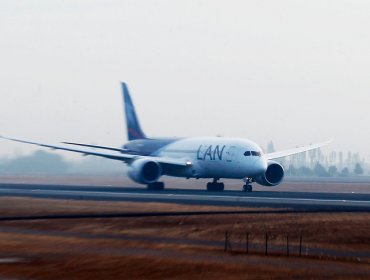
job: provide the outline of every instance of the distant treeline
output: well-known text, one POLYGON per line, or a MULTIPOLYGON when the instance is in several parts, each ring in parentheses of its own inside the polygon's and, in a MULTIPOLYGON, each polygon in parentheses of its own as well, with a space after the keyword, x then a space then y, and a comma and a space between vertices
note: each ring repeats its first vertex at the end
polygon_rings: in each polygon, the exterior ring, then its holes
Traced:
POLYGON ((331 177, 346 177, 355 175, 359 176, 364 174, 364 169, 358 162, 352 170, 347 167, 345 167, 339 170, 336 166, 332 165, 327 168, 320 164, 321 163, 316 163, 316 165, 312 169, 306 166, 296 167, 293 165, 289 165, 289 166, 286 170, 286 175, 289 176, 302 176, 331 177))
POLYGON ((22 156, 12 159, 0 159, 0 173, 10 173, 34 174, 32 173, 41 174, 56 174, 79 173, 106 173, 125 172, 127 166, 121 162, 109 160, 101 158, 92 157, 86 158, 76 161, 68 161, 58 154, 47 152, 42 150, 38 150, 30 155, 22 156))
MULTIPOLYGON (((127 167, 124 163, 96 157, 90 157, 75 161, 66 161, 61 155, 40 150, 26 156, 22 156, 12 159, 0 159, 0 173, 12 173, 33 174, 31 173, 44 174, 89 173, 125 173, 127 167)), ((305 166, 295 167, 295 165, 291 164, 287 167, 286 161, 281 163, 285 166, 286 176, 306 176, 325 177, 344 177, 356 175, 364 175, 364 168, 358 163, 352 168, 345 167, 340 169, 333 165, 328 167, 327 167, 317 162, 313 168, 305 166)))
MULTIPOLYGON (((293 155, 280 159, 279 161, 285 168, 291 176, 316 176, 325 177, 344 176, 342 177, 357 175, 361 175, 369 172, 369 165, 365 158, 357 152, 352 152, 332 151, 328 153, 323 152, 320 148, 309 151, 293 155)), ((273 143, 271 140, 267 145, 266 152, 275 152, 275 148, 273 143)))

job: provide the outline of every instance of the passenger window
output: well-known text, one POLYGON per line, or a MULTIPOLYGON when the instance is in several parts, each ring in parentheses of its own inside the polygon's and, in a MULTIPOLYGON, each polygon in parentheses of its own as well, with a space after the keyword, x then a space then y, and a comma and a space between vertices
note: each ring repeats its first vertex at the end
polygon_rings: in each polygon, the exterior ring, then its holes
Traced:
POLYGON ((244 154, 244 156, 250 156, 251 154, 251 152, 250 151, 246 151, 244 154))

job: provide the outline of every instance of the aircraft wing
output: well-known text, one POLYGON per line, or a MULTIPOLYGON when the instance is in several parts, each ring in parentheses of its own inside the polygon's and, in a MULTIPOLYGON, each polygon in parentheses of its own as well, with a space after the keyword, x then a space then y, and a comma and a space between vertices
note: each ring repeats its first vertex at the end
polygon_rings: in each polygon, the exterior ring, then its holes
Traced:
POLYGON ((184 159, 176 159, 161 157, 142 156, 138 155, 128 154, 123 153, 119 154, 103 153, 91 151, 76 149, 69 148, 65 147, 46 144, 17 139, 0 136, 0 139, 3 139, 23 143, 44 147, 53 149, 54 150, 61 150, 78 153, 82 154, 84 156, 90 156, 88 155, 94 156, 130 163, 135 160, 141 158, 146 158, 157 162, 161 164, 166 164, 180 166, 191 166, 192 164, 191 162, 184 159))
POLYGON ((333 140, 328 140, 328 141, 316 144, 300 147, 295 148, 281 151, 276 152, 268 153, 265 154, 265 157, 270 160, 271 159, 275 159, 284 157, 300 153, 315 149, 319 148, 326 145, 330 144, 333 140))
POLYGON ((90 148, 94 148, 108 150, 124 153, 129 151, 125 149, 111 147, 96 145, 87 144, 71 142, 60 142, 63 144, 78 146, 86 147, 90 148))

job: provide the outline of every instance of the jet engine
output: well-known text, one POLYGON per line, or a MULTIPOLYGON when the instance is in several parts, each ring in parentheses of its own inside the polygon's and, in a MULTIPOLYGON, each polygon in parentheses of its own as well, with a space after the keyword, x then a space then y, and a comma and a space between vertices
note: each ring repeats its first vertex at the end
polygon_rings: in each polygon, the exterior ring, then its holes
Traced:
POLYGON ((160 164, 157 162, 143 158, 141 159, 135 160, 131 165, 129 170, 128 173, 129 177, 134 181, 141 184, 149 184, 157 181, 157 180, 162 174, 162 168, 160 164))
POLYGON ((265 186, 275 186, 279 184, 280 184, 284 177, 284 169, 282 165, 276 162, 272 161, 268 161, 268 165, 267 169, 264 174, 259 176, 254 180, 259 184, 265 186))

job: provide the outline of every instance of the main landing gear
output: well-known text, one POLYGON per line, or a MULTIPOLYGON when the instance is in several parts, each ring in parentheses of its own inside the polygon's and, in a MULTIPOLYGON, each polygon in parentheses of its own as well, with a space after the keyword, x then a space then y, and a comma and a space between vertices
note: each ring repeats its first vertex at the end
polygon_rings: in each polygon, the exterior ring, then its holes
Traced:
POLYGON ((156 191, 165 189, 164 188, 164 183, 162 182, 155 182, 147 184, 147 190, 154 190, 156 191))
POLYGON ((246 178, 245 180, 244 178, 245 185, 243 185, 243 191, 246 192, 252 192, 253 189, 251 183, 252 183, 252 179, 250 178, 246 178))
POLYGON ((223 191, 224 189, 224 183, 218 183, 217 180, 219 179, 215 178, 214 177, 213 182, 211 182, 207 183, 207 191, 223 191))

